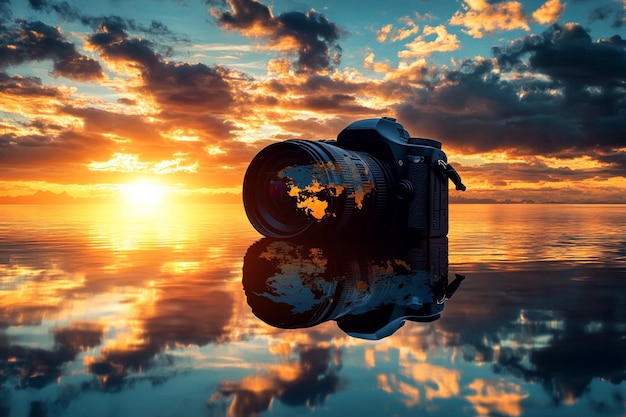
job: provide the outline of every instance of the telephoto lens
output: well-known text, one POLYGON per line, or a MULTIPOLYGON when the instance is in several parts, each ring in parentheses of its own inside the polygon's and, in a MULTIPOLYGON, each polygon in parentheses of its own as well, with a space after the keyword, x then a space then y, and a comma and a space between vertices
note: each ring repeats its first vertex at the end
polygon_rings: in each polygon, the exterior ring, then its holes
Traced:
POLYGON ((327 142, 294 139, 270 145, 257 154, 248 167, 243 184, 243 200, 246 213, 253 227, 264 236, 278 238, 311 237, 370 234, 379 224, 385 210, 390 180, 385 166, 372 156, 366 153, 344 149, 327 142))

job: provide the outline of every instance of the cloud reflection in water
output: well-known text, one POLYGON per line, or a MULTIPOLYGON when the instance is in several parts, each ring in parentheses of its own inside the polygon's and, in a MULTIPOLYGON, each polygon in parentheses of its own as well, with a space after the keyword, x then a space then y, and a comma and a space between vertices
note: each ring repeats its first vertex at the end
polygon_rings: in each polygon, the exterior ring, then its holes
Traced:
POLYGON ((444 245, 417 246, 316 244, 312 246, 262 239, 251 229, 240 206, 198 206, 176 214, 117 213, 62 207, 1 207, 0 250, 0 414, 25 415, 171 415, 182 412, 198 415, 294 414, 309 406, 311 414, 341 415, 347 405, 356 413, 435 414, 525 416, 622 416, 626 410, 626 313, 624 247, 625 212, 617 206, 451 206, 450 254, 444 245), (456 272, 468 275, 436 321, 406 322, 402 328, 384 326, 410 316, 437 316, 439 287, 456 272), (274 314, 261 316, 273 325, 261 321, 256 303, 274 306, 274 314), (374 341, 348 335, 369 336, 387 336, 374 341), (370 314, 385 319, 375 323, 370 314), (415 295, 422 303, 411 304, 415 295))

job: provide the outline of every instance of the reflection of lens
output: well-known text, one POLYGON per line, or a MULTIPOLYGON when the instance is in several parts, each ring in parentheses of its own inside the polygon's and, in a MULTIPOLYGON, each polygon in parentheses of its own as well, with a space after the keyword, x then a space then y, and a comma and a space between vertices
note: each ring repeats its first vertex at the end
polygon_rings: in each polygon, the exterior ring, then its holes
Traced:
POLYGON ((253 159, 245 175, 243 187, 243 200, 247 215, 255 229, 265 236, 280 238, 302 236, 318 236, 326 231, 341 232, 369 232, 364 227, 374 227, 385 209, 388 187, 384 167, 372 157, 363 153, 345 150, 327 143, 298 140, 291 140, 267 146, 253 159))

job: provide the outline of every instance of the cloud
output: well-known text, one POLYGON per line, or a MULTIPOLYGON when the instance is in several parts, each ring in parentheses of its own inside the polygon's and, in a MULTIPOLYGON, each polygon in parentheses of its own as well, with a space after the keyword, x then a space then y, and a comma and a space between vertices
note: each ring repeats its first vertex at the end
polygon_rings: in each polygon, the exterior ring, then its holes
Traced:
POLYGON ((152 161, 146 162, 140 161, 139 155, 130 154, 114 153, 112 158, 103 162, 93 161, 88 166, 90 171, 120 172, 129 173, 151 173, 159 175, 170 174, 176 172, 184 172, 193 173, 197 172, 198 162, 193 162, 187 161, 186 155, 179 155, 172 160, 152 161))
POLYGON ((395 42, 403 40, 413 35, 417 34, 419 30, 419 26, 415 24, 413 20, 408 17, 401 19, 406 25, 407 27, 398 29, 394 29, 392 24, 388 24, 384 26, 379 30, 376 31, 377 37, 378 42, 382 43, 388 40, 391 42, 395 42))
POLYGON ((134 84, 135 92, 126 91, 142 101, 155 100, 158 120, 150 121, 145 114, 136 111, 137 104, 97 105, 77 99, 67 89, 46 87, 39 78, 15 76, 0 73, 0 95, 5 111, 10 116, 1 122, 0 143, 0 160, 3 166, 2 178, 67 181, 120 181, 113 176, 103 173, 126 172, 123 161, 115 157, 123 149, 125 155, 133 155, 137 162, 143 161, 147 168, 132 171, 137 173, 180 174, 199 173, 205 176, 218 158, 202 150, 209 144, 221 147, 227 154, 219 155, 220 165, 235 165, 250 160, 254 148, 234 143, 230 131, 233 127, 216 113, 222 110, 218 101, 215 110, 186 102, 182 96, 180 104, 173 98, 167 96, 166 92, 184 95, 186 90, 185 82, 177 89, 177 81, 163 82, 154 95, 144 84, 134 84), (86 171, 77 179, 75 170, 98 167, 106 170, 86 171), (181 140, 187 132, 196 136, 198 141, 181 140), (183 126, 184 130, 172 135, 183 126), (44 165, 46 170, 37 169, 44 165))
POLYGON ((558 0, 548 0, 538 9, 532 14, 534 20, 541 24, 548 24, 555 23, 560 17, 564 10, 565 6, 558 0))
POLYGON ((67 89, 45 86, 40 78, 15 75, 10 76, 0 71, 0 97, 6 117, 0 124, 0 162, 6 169, 1 172, 4 179, 12 177, 25 179, 46 178, 62 175, 76 176, 69 167, 76 168, 73 164, 80 160, 88 153, 106 150, 107 142, 102 141, 102 131, 90 137, 83 136, 77 129, 81 120, 67 112, 68 103, 79 104, 79 100, 74 100, 67 89), (45 171, 39 168, 46 165, 45 171))
POLYGON ((548 76, 554 80, 578 92, 584 87, 608 88, 602 91, 602 96, 607 96, 617 88, 623 87, 626 77, 626 41, 617 35, 607 39, 601 39, 594 42, 588 32, 580 24, 570 23, 561 26, 557 24, 553 25, 540 36, 532 35, 516 40, 504 48, 493 48, 494 54, 501 66, 511 65, 516 66, 524 65, 520 58, 528 56, 528 69, 548 76))
MULTIPOLYGON (((56 13, 67 21, 80 21, 84 24, 95 29, 105 17, 99 16, 91 16, 82 12, 77 8, 72 6, 65 1, 61 2, 57 2, 48 0, 28 0, 31 8, 38 11, 43 11, 47 13, 56 13)), ((153 37, 161 38, 170 41, 189 41, 185 38, 182 38, 173 32, 164 23, 154 20, 151 21, 150 25, 145 25, 138 23, 134 20, 125 18, 118 16, 108 16, 107 20, 116 20, 119 24, 124 26, 129 30, 153 37)))
POLYGON ((147 39, 130 36, 126 31, 128 25, 116 19, 103 18, 94 34, 88 37, 88 44, 97 50, 101 57, 109 63, 120 65, 138 73, 140 84, 136 87, 141 93, 153 96, 159 104, 166 106, 172 110, 196 113, 222 113, 228 110, 233 101, 229 85, 226 79, 234 73, 222 67, 212 67, 202 64, 174 63, 164 61, 163 57, 154 50, 155 45, 147 39))
MULTIPOLYGON (((240 111, 247 112, 247 106, 235 106, 235 101, 246 100, 250 80, 245 74, 218 66, 169 61, 159 51, 164 48, 151 40, 163 36, 163 25, 152 22, 151 30, 126 19, 113 16, 98 18, 86 17, 77 12, 69 15, 94 27, 94 32, 86 37, 86 46, 97 54, 99 61, 80 55, 73 44, 65 40, 59 29, 41 23, 18 20, 13 24, 0 23, 7 30, 0 33, 0 69, 33 61, 52 60, 53 73, 85 81, 90 78, 104 77, 101 62, 117 80, 99 78, 102 87, 109 87, 119 98, 116 103, 105 103, 93 97, 75 95, 73 89, 62 87, 49 87, 39 78, 10 75, 0 71, 0 98, 7 116, 0 124, 0 157, 3 163, 2 178, 61 181, 76 180, 75 170, 87 169, 93 162, 113 160, 123 146, 123 154, 136 155, 139 161, 150 161, 150 173, 185 175, 197 173, 204 177, 203 186, 217 181, 205 179, 218 173, 221 178, 235 177, 243 168, 225 176, 220 166, 237 166, 250 160, 255 151, 254 147, 233 141, 234 122, 229 121, 240 111), (179 140, 169 133, 182 128, 199 139, 193 142, 179 140), (139 28, 152 35, 147 38, 130 35, 139 28), (210 155, 208 144, 224 151, 222 155, 210 155), (48 166, 46 170, 34 169, 43 165, 48 166)), ((107 171, 86 171, 78 181, 120 181, 115 168, 107 171)), ((36 4, 48 7, 57 3, 41 1, 36 4)))
MULTIPOLYGON (((430 67, 425 58, 436 52, 448 52, 460 49, 460 42, 456 35, 449 33, 444 25, 433 26, 425 25, 421 34, 405 45, 406 49, 400 50, 397 55, 401 59, 397 68, 393 68, 390 62, 386 60, 381 62, 375 60, 374 52, 368 52, 363 61, 364 68, 385 74, 385 80, 390 83, 407 84, 423 84, 431 71, 430 67)), ((391 31, 393 27, 384 27, 383 33, 379 32, 379 41, 387 36, 391 31)), ((396 41, 398 37, 397 33, 391 41, 396 41)), ((418 33, 418 27, 414 25, 415 32, 418 33)), ((375 89, 381 89, 380 85, 375 89)))
POLYGON ((617 6, 615 3, 611 4, 606 4, 595 8, 589 12, 588 17, 589 22, 603 21, 613 19, 611 26, 614 28, 621 28, 626 22, 626 3, 622 2, 622 6, 617 6))
POLYGON ((465 27, 464 32, 475 38, 481 38, 486 35, 490 35, 498 31, 514 30, 517 29, 530 30, 527 20, 527 16, 523 9, 522 3, 515 1, 489 2, 486 0, 465 0, 463 5, 465 12, 457 11, 448 22, 452 25, 465 27))
MULTIPOLYGON (((290 54, 296 54, 298 57, 294 65, 297 72, 314 72, 328 70, 339 64, 342 50, 338 42, 342 34, 342 30, 336 24, 331 22, 323 15, 313 10, 305 13, 297 12, 286 12, 274 17, 269 7, 255 0, 228 0, 231 11, 224 11, 217 7, 213 7, 211 11, 219 25, 231 30, 239 30, 246 36, 254 38, 265 38, 269 40, 268 47, 290 54)), ((208 4, 214 6, 223 6, 223 2, 208 0, 208 4)))
POLYGON ((41 22, 28 22, 19 19, 15 25, 7 26, 0 22, 0 69, 33 61, 53 60, 53 74, 75 80, 86 81, 95 81, 103 78, 104 74, 99 62, 87 56, 80 54, 72 43, 65 40, 59 29, 47 25, 41 22))
POLYGON ((569 24, 564 26, 554 25, 539 36, 531 35, 517 40, 502 48, 494 48, 494 59, 477 59, 463 61, 457 68, 442 71, 433 82, 433 86, 420 96, 409 97, 405 104, 398 104, 398 113, 402 120, 408 120, 409 127, 422 130, 468 152, 482 152, 505 150, 519 154, 574 155, 590 152, 594 154, 600 149, 614 149, 617 153, 623 146, 622 133, 626 127, 626 103, 621 92, 626 78, 626 53, 622 39, 618 37, 592 42, 588 33, 578 25, 569 24))
MULTIPOLYGON (((67 182, 81 170, 80 183, 96 180, 118 182, 127 174, 169 174, 161 178, 192 185, 231 187, 240 184, 246 165, 260 147, 272 141, 296 137, 309 139, 332 138, 352 120, 384 114, 395 116, 415 135, 439 138, 451 152, 500 152, 524 158, 540 155, 573 160, 587 153, 603 167, 593 172, 606 179, 624 172, 623 134, 626 112, 623 91, 625 80, 625 41, 620 35, 596 40, 580 24, 553 24, 542 33, 530 34, 493 48, 493 57, 453 60, 450 66, 436 65, 428 57, 434 53, 460 50, 460 39, 443 25, 418 25, 409 17, 402 18, 399 25, 385 25, 378 33, 380 41, 407 45, 382 45, 398 49, 397 59, 376 60, 378 53, 374 48, 366 52, 362 67, 383 75, 369 78, 357 68, 336 69, 333 56, 339 57, 342 29, 317 12, 288 12, 275 16, 269 6, 253 0, 208 1, 218 26, 264 42, 282 54, 269 62, 267 77, 257 78, 226 66, 173 60, 176 39, 184 39, 159 22, 143 23, 116 16, 90 16, 64 3, 43 0, 30 0, 31 7, 38 12, 55 13, 88 27, 83 46, 70 42, 59 28, 17 19, 2 22, 0 57, 0 97, 6 116, 0 123, 1 177, 67 182), (53 74, 83 81, 99 81, 98 87, 109 91, 108 97, 79 94, 81 88, 53 87, 42 79, 1 72, 33 61, 49 65, 53 74), (34 169, 43 163, 50 167, 45 171, 34 169)), ((465 11, 452 17, 468 33, 486 37, 517 21, 517 29, 525 29, 529 17, 512 2, 487 2, 465 1, 465 11)), ((546 1, 539 10, 556 18, 558 1, 546 1)), ((598 19, 610 19, 616 12, 605 9, 598 19)), ((566 171, 554 172, 552 178, 569 178, 566 171)), ((258 51, 259 47, 247 44, 246 49, 258 51)))
POLYGON ((0 0, 0 19, 7 18, 8 18, 12 15, 10 7, 10 0, 0 0))
POLYGON ((554 26, 544 34, 544 42, 530 48, 534 53, 530 60, 531 65, 539 71, 559 80, 570 83, 582 83, 588 85, 608 86, 623 85, 626 68, 626 42, 618 35, 599 42, 592 42, 591 37, 579 24, 567 24, 563 26, 554 26))
POLYGON ((376 31, 377 37, 377 41, 382 43, 386 41, 388 38, 390 34, 393 29, 393 25, 392 24, 388 24, 376 31))
POLYGON ((418 36, 411 42, 406 45, 407 49, 398 52, 398 56, 403 59, 420 58, 427 56, 435 52, 448 52, 456 50, 460 48, 460 43, 456 35, 448 33, 445 25, 439 25, 435 27, 427 25, 424 27, 422 35, 418 36), (428 42, 427 38, 433 35, 437 37, 433 40, 428 42))
POLYGON ((39 10, 47 12, 56 12, 64 18, 68 20, 75 20, 80 18, 81 14, 79 10, 72 6, 68 3, 64 1, 59 3, 51 1, 45 0, 28 0, 29 6, 35 10, 39 10))
MULTIPOLYGON (((515 90, 511 90, 508 99, 502 98, 501 103, 526 105, 527 114, 520 113, 523 107, 502 106, 508 114, 502 114, 500 120, 473 122, 471 126, 489 137, 489 131, 493 134, 491 139, 484 142, 485 149, 496 149, 498 144, 512 152, 521 152, 560 156, 564 158, 590 155, 602 165, 602 169, 580 170, 581 175, 603 177, 623 177, 626 173, 622 133, 626 127, 626 105, 623 94, 623 87, 626 77, 624 65, 626 59, 622 38, 614 37, 594 42, 579 25, 553 26, 540 37, 532 36, 520 39, 506 48, 493 50, 502 70, 535 74, 533 78, 507 82, 515 90), (519 128, 519 133, 526 132, 527 138, 513 137, 519 128), (517 100, 513 93, 516 89, 521 99, 517 100), (542 76, 549 77, 541 81, 542 76)), ((548 178, 569 178, 562 171, 548 178)))

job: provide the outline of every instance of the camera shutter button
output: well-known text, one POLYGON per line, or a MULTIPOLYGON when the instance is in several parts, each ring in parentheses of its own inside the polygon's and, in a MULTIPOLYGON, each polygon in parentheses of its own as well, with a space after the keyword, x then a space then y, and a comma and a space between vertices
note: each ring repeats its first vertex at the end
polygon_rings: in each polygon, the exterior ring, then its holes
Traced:
POLYGON ((400 199, 410 199, 414 194, 414 188, 412 183, 408 180, 404 179, 398 183, 397 191, 398 189, 397 197, 400 199))

